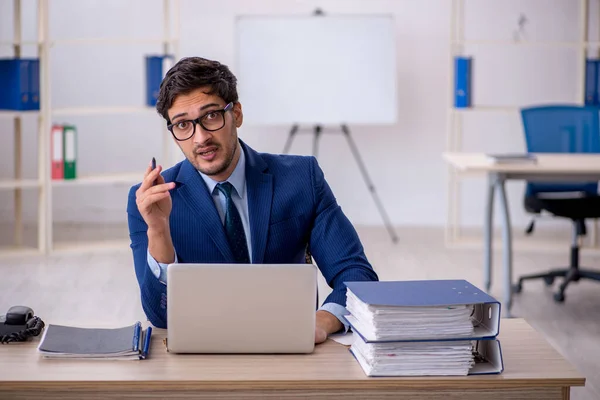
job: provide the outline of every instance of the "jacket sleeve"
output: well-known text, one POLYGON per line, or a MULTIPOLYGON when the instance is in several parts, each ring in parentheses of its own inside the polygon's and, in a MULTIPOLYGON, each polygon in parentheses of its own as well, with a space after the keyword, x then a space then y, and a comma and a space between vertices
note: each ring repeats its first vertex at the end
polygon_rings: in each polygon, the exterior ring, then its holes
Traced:
POLYGON ((148 249, 147 226, 137 208, 135 193, 137 186, 130 188, 127 207, 128 224, 135 271, 140 290, 142 307, 149 321, 157 328, 167 328, 167 288, 152 272, 148 263, 147 253, 148 249))
POLYGON ((342 211, 325 179, 324 175, 315 158, 311 157, 311 173, 315 207, 315 216, 310 238, 310 250, 327 283, 333 290, 323 303, 336 303, 345 307, 346 303, 346 290, 345 281, 378 281, 378 276, 368 261, 357 233, 349 220, 342 211))

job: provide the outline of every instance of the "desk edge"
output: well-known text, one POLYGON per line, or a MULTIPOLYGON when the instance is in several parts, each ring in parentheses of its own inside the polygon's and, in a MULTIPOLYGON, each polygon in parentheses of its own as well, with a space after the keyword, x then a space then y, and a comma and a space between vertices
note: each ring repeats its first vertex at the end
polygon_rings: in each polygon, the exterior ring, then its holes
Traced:
POLYGON ((262 380, 258 381, 241 380, 205 381, 183 380, 158 380, 116 381, 112 380, 102 381, 0 381, 0 393, 4 391, 29 390, 48 390, 52 391, 65 390, 100 389, 110 391, 133 390, 139 391, 158 390, 180 391, 195 390, 226 390, 231 391, 254 390, 310 389, 315 390, 348 389, 446 389, 499 389, 537 387, 561 387, 584 386, 587 378, 583 378, 504 379, 490 380, 480 376, 470 377, 438 378, 432 377, 370 378, 362 380, 262 380))

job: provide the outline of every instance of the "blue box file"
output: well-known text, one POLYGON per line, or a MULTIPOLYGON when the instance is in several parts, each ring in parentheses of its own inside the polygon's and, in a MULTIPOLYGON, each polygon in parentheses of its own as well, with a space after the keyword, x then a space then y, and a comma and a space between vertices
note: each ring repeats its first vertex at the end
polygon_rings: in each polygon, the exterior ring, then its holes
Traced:
POLYGON ((7 59, 0 59, 0 89, 0 109, 21 111, 32 110, 38 110, 40 98, 39 91, 39 59, 31 58, 9 58, 7 59))
POLYGON ((455 77, 454 81, 455 87, 455 108, 466 108, 471 106, 472 88, 472 57, 455 57, 455 77))
POLYGON ((149 106, 155 106, 157 101, 160 85, 163 79, 174 59, 172 55, 163 55, 159 56, 146 56, 145 64, 146 72, 146 104, 149 106))

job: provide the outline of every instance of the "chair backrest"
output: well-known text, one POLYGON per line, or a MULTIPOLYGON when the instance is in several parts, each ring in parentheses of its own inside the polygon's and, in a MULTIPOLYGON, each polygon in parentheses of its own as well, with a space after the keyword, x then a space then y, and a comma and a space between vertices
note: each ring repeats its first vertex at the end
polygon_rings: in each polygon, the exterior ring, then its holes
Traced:
MULTIPOLYGON (((600 108, 591 106, 565 105, 544 106, 525 108, 521 110, 522 121, 526 140, 527 151, 533 153, 600 153, 600 108)), ((534 195, 541 192, 583 192, 593 195, 598 193, 598 182, 567 183, 529 182, 526 189, 526 196, 534 195)))

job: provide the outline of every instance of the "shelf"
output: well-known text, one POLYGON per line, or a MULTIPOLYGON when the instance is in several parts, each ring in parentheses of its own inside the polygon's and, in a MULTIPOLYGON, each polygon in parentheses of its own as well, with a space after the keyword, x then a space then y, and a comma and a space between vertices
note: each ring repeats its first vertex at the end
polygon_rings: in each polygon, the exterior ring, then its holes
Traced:
MULTIPOLYGON (((586 68, 585 59, 590 50, 592 54, 600 49, 600 40, 589 35, 589 24, 595 21, 590 21, 589 2, 582 0, 578 12, 577 35, 563 38, 539 36, 527 39, 521 35, 501 38, 465 36, 469 29, 465 16, 466 4, 461 0, 452 0, 449 43, 450 61, 448 65, 449 89, 446 129, 446 151, 464 152, 467 135, 475 134, 474 128, 465 123, 469 115, 476 114, 482 118, 515 118, 514 122, 521 119, 521 110, 533 106, 563 104, 584 105, 585 89, 585 74, 586 68), (576 83, 575 100, 553 101, 546 95, 542 99, 524 104, 512 104, 501 106, 475 104, 468 108, 454 108, 455 98, 454 86, 455 82, 454 70, 456 69, 455 56, 472 54, 476 59, 478 51, 489 50, 501 48, 531 53, 532 51, 545 52, 549 58, 556 51, 561 52, 576 64, 578 70, 576 76, 572 78, 572 82, 576 83)), ((482 231, 465 238, 462 232, 465 228, 461 216, 468 213, 463 206, 465 193, 461 190, 461 183, 468 179, 475 179, 485 182, 486 174, 479 171, 461 171, 448 163, 448 186, 446 224, 446 244, 453 248, 475 248, 479 249, 483 248, 482 231)), ((532 237, 521 237, 522 233, 517 230, 513 232, 514 238, 513 245, 515 251, 564 248, 564 241, 559 246, 555 243, 539 243, 532 237)), ((502 249, 500 230, 494 236, 497 251, 502 249)), ((523 129, 521 121, 518 128, 515 124, 511 129, 523 129)), ((484 224, 483 213, 478 223, 484 224)), ((516 52, 512 57, 519 57, 516 52)), ((485 136, 485 131, 478 134, 485 136)), ((522 26, 519 20, 519 31, 522 26)), ((600 244, 597 249, 600 255, 600 244)), ((510 62, 510 58, 503 62, 510 62)))
MULTIPOLYGON (((529 107, 529 105, 522 105, 520 106, 474 106, 463 108, 449 107, 449 112, 462 113, 490 112, 506 113, 510 113, 519 112, 523 109, 529 107)), ((576 103, 567 101, 561 102, 567 104, 578 104, 576 103)))
POLYGON ((472 107, 462 108, 450 107, 450 111, 460 113, 464 113, 487 112, 516 112, 527 106, 470 106, 472 107))
POLYGON ((40 255, 43 253, 39 249, 34 247, 18 246, 2 246, 0 249, 0 258, 5 257, 18 257, 34 255, 40 255))
POLYGON ((51 114, 55 116, 90 115, 122 114, 152 112, 156 112, 155 107, 145 106, 133 106, 111 107, 103 107, 100 106, 96 107, 83 107, 61 108, 56 108, 52 110, 51 114))
MULTIPOLYGON (((179 39, 173 38, 169 39, 153 38, 133 38, 125 37, 121 38, 118 37, 114 38, 92 38, 70 39, 56 39, 48 41, 49 46, 66 45, 79 45, 96 44, 119 45, 146 44, 173 44, 179 41, 179 39)), ((24 41, 20 42, 12 41, 0 41, 0 46, 37 46, 45 43, 42 41, 24 41)))
POLYGON ((454 41, 450 43, 455 46, 464 45, 478 45, 501 46, 516 46, 549 47, 568 47, 572 48, 593 47, 600 47, 600 42, 595 41, 587 42, 552 41, 522 41, 500 40, 465 40, 463 41, 454 41))
POLYGON ((39 114, 39 110, 22 111, 14 110, 0 110, 0 119, 20 117, 29 116, 38 116, 39 114))
POLYGON ((52 185, 56 187, 67 186, 99 185, 122 184, 126 184, 133 185, 139 183, 143 178, 144 171, 140 171, 139 173, 124 173, 95 175, 83 176, 75 179, 59 180, 52 180, 52 185))
MULTIPOLYGON (((43 0, 26 10, 16 4, 11 13, 11 20, 15 21, 14 34, 0 39, 0 46, 10 58, 14 54, 26 55, 28 49, 36 51, 39 61, 40 91, 46 101, 40 102, 38 110, 27 111, 0 109, 0 123, 7 127, 4 137, 7 146, 12 135, 15 139, 12 153, 25 155, 16 158, 14 164, 23 168, 37 160, 35 179, 23 179, 21 174, 7 174, 6 179, 0 179, 0 191, 14 192, 15 224, 5 231, 6 247, 0 246, 0 256, 9 255, 40 254, 44 256, 57 252, 114 251, 130 251, 127 231, 105 232, 105 228, 93 229, 93 237, 85 236, 78 232, 68 232, 73 236, 53 233, 59 222, 52 206, 52 194, 56 193, 59 197, 70 190, 79 192, 95 187, 102 191, 106 189, 127 190, 143 180, 144 166, 140 170, 110 171, 99 166, 96 173, 80 173, 75 180, 51 180, 51 165, 48 150, 51 140, 51 126, 55 122, 83 119, 84 116, 124 118, 138 116, 158 117, 156 107, 146 105, 144 92, 134 101, 119 105, 119 98, 93 105, 75 101, 60 104, 53 101, 51 95, 61 88, 52 88, 52 61, 59 49, 75 53, 84 48, 91 51, 119 47, 125 49, 134 48, 161 54, 166 51, 178 60, 181 34, 179 0, 161 0, 162 22, 154 21, 147 35, 127 32, 117 33, 107 28, 95 35, 51 36, 50 14, 61 9, 52 6, 53 1, 43 0), (27 214, 23 208, 24 196, 20 196, 21 188, 32 188, 37 199, 37 224, 28 230, 29 239, 33 239, 33 231, 40 246, 11 246, 11 243, 21 244, 27 214), (24 150, 24 132, 31 130, 29 122, 37 124, 37 149, 24 150), (24 37, 22 21, 35 21, 36 35, 24 37), (35 119, 25 122, 27 115, 35 119)), ((163 135, 162 147, 167 145, 168 137, 163 135)), ((123 6, 122 12, 132 12, 132 8, 123 6)), ((144 73, 142 61, 140 73, 144 73)))
POLYGON ((24 41, 20 42, 10 41, 0 41, 0 46, 15 46, 17 45, 21 46, 28 45, 36 45, 41 44, 37 41, 24 41))
POLYGON ((39 188, 42 184, 36 179, 32 179, 10 180, 4 180, 0 179, 0 190, 4 189, 27 188, 39 188))
POLYGON ((145 38, 129 38, 125 37, 121 38, 118 37, 114 38, 92 38, 70 39, 57 39, 49 41, 50 46, 63 45, 77 45, 98 44, 119 45, 142 44, 162 44, 167 43, 171 44, 177 42, 178 39, 145 38))

